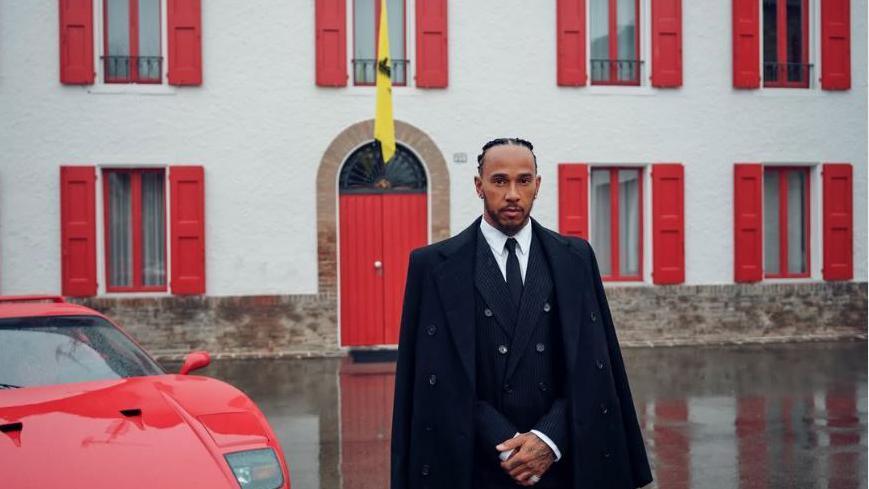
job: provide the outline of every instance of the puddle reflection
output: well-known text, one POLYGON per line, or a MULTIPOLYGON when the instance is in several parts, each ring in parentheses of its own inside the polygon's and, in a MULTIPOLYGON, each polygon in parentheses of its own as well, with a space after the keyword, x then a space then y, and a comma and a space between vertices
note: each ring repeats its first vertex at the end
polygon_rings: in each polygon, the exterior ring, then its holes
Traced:
MULTIPOLYGON (((768 489, 791 488, 866 489, 867 359, 866 342, 702 348, 630 349, 623 351, 656 482, 650 487, 664 489, 713 488, 768 489)), ((360 489, 388 487, 394 363, 355 363, 348 359, 217 361, 202 373, 226 380, 247 392, 267 415, 285 450, 294 489, 360 489)))

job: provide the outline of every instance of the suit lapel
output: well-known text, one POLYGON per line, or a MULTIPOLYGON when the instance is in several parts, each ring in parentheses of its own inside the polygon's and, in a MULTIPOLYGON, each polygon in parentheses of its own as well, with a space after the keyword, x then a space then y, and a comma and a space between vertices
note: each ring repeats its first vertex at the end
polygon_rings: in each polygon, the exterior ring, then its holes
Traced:
POLYGON ((537 237, 532 238, 529 253, 529 260, 527 269, 524 289, 514 334, 507 363, 505 379, 510 379, 526 350, 527 344, 536 329, 544 304, 552 289, 552 283, 546 270, 547 264, 545 258, 534 248, 541 245, 536 243, 537 237))
POLYGON ((474 268, 476 233, 479 226, 479 218, 474 223, 450 241, 441 252, 444 259, 434 270, 434 278, 446 316, 448 328, 458 354, 472 387, 475 383, 475 340, 474 285, 468 274, 474 268))
POLYGON ((480 231, 478 231, 476 248, 475 281, 476 286, 487 306, 493 313, 499 325, 508 337, 512 338, 516 321, 516 308, 511 298, 509 290, 502 274, 496 262, 490 247, 480 231))
POLYGON ((592 273, 583 264, 580 255, 571 249, 568 241, 561 236, 543 227, 533 220, 535 237, 539 237, 543 249, 546 253, 549 262, 558 305, 559 316, 564 344, 564 352, 568 371, 572 374, 577 359, 580 330, 582 326, 583 304, 581 291, 583 287, 582 277, 587 273, 592 273))

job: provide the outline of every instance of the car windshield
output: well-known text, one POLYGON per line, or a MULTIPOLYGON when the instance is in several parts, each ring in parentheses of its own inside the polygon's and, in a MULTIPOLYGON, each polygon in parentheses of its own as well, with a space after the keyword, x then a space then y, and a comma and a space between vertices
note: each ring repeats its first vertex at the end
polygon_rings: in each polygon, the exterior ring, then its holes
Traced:
POLYGON ((125 335, 105 319, 93 316, 55 316, 0 319, 0 389, 131 377, 164 374, 163 370, 125 335))

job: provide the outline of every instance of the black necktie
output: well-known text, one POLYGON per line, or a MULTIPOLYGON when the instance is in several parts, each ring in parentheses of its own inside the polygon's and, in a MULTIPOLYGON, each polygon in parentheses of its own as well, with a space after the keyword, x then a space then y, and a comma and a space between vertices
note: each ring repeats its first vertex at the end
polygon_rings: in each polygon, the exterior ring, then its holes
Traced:
POLYGON ((508 255, 506 270, 506 281, 514 304, 518 309, 520 302, 523 289, 523 285, 519 262, 516 252, 517 241, 513 238, 508 238, 505 244, 509 254, 508 255))

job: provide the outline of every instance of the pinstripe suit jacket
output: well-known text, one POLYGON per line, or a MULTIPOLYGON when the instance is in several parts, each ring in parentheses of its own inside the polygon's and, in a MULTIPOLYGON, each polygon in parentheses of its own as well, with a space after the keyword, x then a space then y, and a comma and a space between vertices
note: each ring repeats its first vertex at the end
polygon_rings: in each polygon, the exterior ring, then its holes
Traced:
MULTIPOLYGON (((475 291, 475 270, 479 219, 460 234, 448 240, 415 250, 411 255, 402 316, 394 404, 392 434, 391 479, 392 489, 419 488, 471 489, 473 483, 475 452, 477 381, 475 291)), ((564 360, 564 435, 570 448, 559 464, 570 464, 572 475, 569 487, 576 489, 601 488, 629 489, 650 483, 651 474, 612 320, 593 251, 585 240, 561 236, 532 221, 534 236, 551 267, 552 289, 557 305, 560 339, 564 360)))

